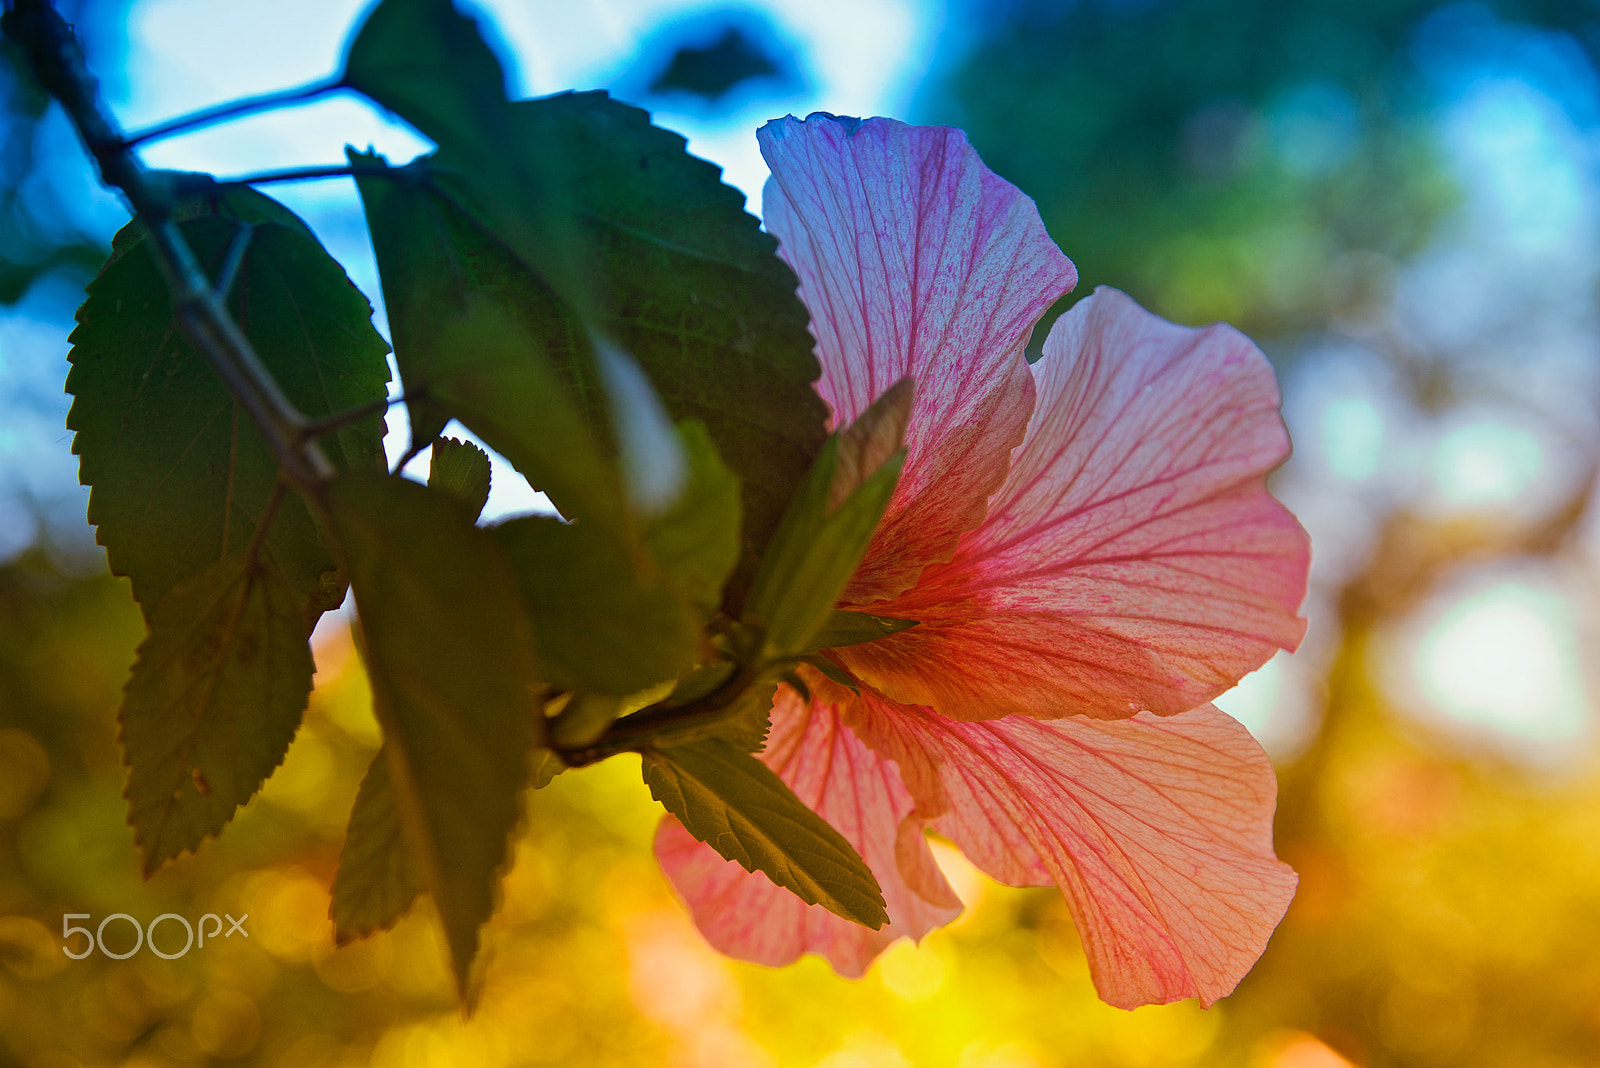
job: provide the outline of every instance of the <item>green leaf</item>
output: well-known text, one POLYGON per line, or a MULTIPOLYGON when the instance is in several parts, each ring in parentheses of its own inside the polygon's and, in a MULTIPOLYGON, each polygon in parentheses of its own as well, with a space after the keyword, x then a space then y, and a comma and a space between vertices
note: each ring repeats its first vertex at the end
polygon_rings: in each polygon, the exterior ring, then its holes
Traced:
MULTIPOLYGON (((406 116, 442 145, 426 170, 453 235, 476 229, 459 259, 476 259, 488 243, 521 264, 525 274, 499 273, 528 306, 544 351, 564 366, 595 425, 606 425, 605 397, 587 340, 596 333, 612 340, 641 365, 673 420, 699 419, 743 487, 745 555, 733 596, 741 596, 761 552, 825 436, 826 409, 811 386, 820 373, 795 279, 734 189, 722 184, 715 167, 686 153, 682 137, 650 125, 647 114, 597 93, 569 94, 475 111, 472 130, 448 128, 419 111, 406 116)), ((419 60, 418 77, 432 77, 446 67, 419 60)))
MULTIPOLYGON (((594 425, 605 426, 610 414, 591 345, 597 336, 611 339, 643 367, 673 419, 699 419, 743 485, 745 554, 729 598, 736 605, 786 504, 823 441, 826 409, 811 386, 820 373, 794 275, 775 255, 775 243, 742 208, 742 195, 721 183, 716 168, 687 154, 682 138, 650 125, 647 114, 594 92, 506 104, 503 72, 475 25, 445 0, 384 0, 354 38, 344 81, 400 114, 441 146, 428 168, 448 234, 469 235, 456 261, 495 257, 485 247, 498 244, 526 273, 495 272, 516 287, 515 304, 547 357, 563 364, 594 425)), ((430 216, 406 210, 383 227, 420 226, 430 216)), ((459 410, 456 415, 515 463, 517 459, 459 410)), ((370 202, 368 212, 381 265, 385 258, 370 202)), ((408 302, 391 296, 387 268, 383 268, 390 312, 408 302)), ((547 473, 519 466, 538 486, 547 473)), ((624 433, 596 435, 603 442, 627 441, 624 433)), ((567 515, 578 515, 542 485, 567 515)), ((417 301, 416 306, 431 312, 437 302, 417 301)))
MULTIPOLYGON (((568 94, 511 104, 502 154, 518 191, 539 188, 535 177, 552 160, 560 162, 552 203, 565 204, 583 261, 573 268, 548 266, 549 254, 516 240, 521 229, 506 213, 527 216, 526 191, 507 207, 479 192, 489 166, 462 143, 444 143, 431 164, 437 183, 528 266, 641 365, 673 420, 695 419, 705 426, 719 455, 743 483, 745 575, 735 587, 748 585, 748 576, 825 437, 826 409, 812 386, 820 372, 794 274, 775 254, 776 244, 743 209, 742 194, 721 182, 717 168, 688 154, 681 136, 651 125, 647 114, 597 93, 568 94), (553 280, 564 270, 576 271, 597 296, 583 305, 553 280)), ((568 351, 569 373, 581 383, 595 371, 568 351)), ((578 394, 597 403, 602 393, 587 383, 578 394)), ((554 321, 546 329, 559 334, 571 327, 554 321)))
POLYGON ((799 657, 800 661, 813 667, 827 678, 859 695, 860 686, 857 680, 827 656, 819 654, 811 654, 799 657))
POLYGON ((918 625, 917 621, 836 609, 827 618, 821 629, 810 638, 806 652, 812 652, 824 649, 841 647, 873 641, 902 631, 918 625))
MULTIPOLYGON (((220 185, 210 174, 178 171, 152 172, 158 179, 185 190, 185 196, 172 208, 171 221, 178 223, 220 215, 246 225, 273 224, 287 227, 314 241, 316 237, 308 225, 284 205, 253 189, 220 185)), ((148 232, 141 217, 135 217, 113 236, 111 253, 104 266, 109 266, 148 237, 148 232)))
POLYGON ((683 493, 668 511, 645 522, 643 541, 648 551, 678 589, 707 615, 716 610, 722 599, 722 587, 739 558, 742 513, 739 481, 721 460, 704 426, 692 420, 678 424, 678 435, 688 461, 688 475, 683 493))
POLYGON ((589 256, 577 240, 569 194, 573 182, 557 145, 520 157, 508 152, 514 139, 503 69, 473 20, 461 14, 450 0, 383 0, 351 42, 343 82, 398 114, 443 148, 450 147, 462 154, 458 184, 466 200, 478 206, 490 232, 498 235, 551 287, 587 320, 599 302, 589 256))
POLYGON ((402 824, 399 807, 390 776, 390 749, 384 744, 375 755, 359 787, 348 824, 346 837, 332 889, 331 917, 335 926, 336 943, 342 945, 391 926, 408 910, 421 889, 402 824))
MULTIPOLYGON (((147 618, 176 584, 249 545, 278 477, 277 465, 253 423, 204 357, 191 346, 176 327, 168 289, 135 224, 119 235, 120 248, 89 287, 74 333, 67 389, 75 397, 68 417, 83 483, 93 487, 88 511, 114 573, 129 577, 147 618)), ((235 188, 181 206, 182 231, 203 266, 216 275, 242 226, 252 229, 227 305, 291 402, 313 419, 362 407, 385 397, 387 347, 371 325, 371 307, 337 264, 288 210, 253 191, 235 188)), ((309 506, 292 494, 283 500, 262 547, 261 559, 284 575, 310 622, 342 601, 345 586, 309 506)), ((321 438, 325 453, 338 469, 377 469, 383 465, 382 416, 374 414, 321 438)))
POLYGON ((681 707, 703 700, 722 686, 736 673, 738 666, 734 661, 727 659, 714 659, 680 676, 664 703, 671 707, 681 707))
POLYGON ((508 838, 517 823, 520 790, 527 778, 530 749, 542 741, 542 692, 531 631, 509 567, 493 536, 475 526, 459 500, 397 477, 353 473, 337 477, 325 490, 326 503, 356 599, 377 714, 390 750, 389 771, 402 822, 425 887, 431 892, 445 928, 459 989, 465 999, 480 926, 493 911, 495 879, 509 856, 508 838))
POLYGON ((488 499, 491 482, 491 468, 487 454, 471 442, 450 438, 440 438, 433 442, 430 461, 429 486, 456 497, 466 503, 475 518, 480 515, 488 499))
POLYGON ((475 20, 461 13, 449 0, 385 0, 374 7, 350 43, 342 81, 400 115, 438 141, 442 132, 459 131, 463 136, 481 127, 481 115, 506 102, 505 74, 496 56, 485 42, 475 20))
POLYGON ((581 749, 597 742, 609 726, 619 718, 645 708, 665 698, 675 689, 677 679, 669 679, 657 685, 631 695, 619 696, 580 693, 573 694, 548 725, 549 740, 553 746, 568 751, 581 749))
POLYGON ((592 337, 593 353, 606 396, 607 408, 629 503, 642 516, 655 516, 670 508, 682 494, 688 473, 688 463, 680 441, 650 383, 632 356, 598 333, 592 337))
POLYGON ((491 529, 504 548, 529 611, 549 678, 560 688, 618 696, 632 694, 689 670, 700 658, 700 619, 663 573, 603 529, 582 522, 568 524, 549 516, 531 516, 511 520, 491 529))
POLYGON ((558 754, 549 749, 538 749, 535 753, 532 763, 531 784, 534 789, 543 789, 558 775, 567 769, 567 765, 558 754))
POLYGON ((693 835, 748 871, 762 871, 776 884, 790 890, 808 904, 820 904, 844 918, 876 930, 888 922, 883 896, 874 876, 852 845, 822 818, 803 804, 780 778, 758 760, 723 740, 711 739, 692 744, 643 752, 643 774, 653 796, 693 835))
POLYGON ((280 762, 297 728, 310 691, 313 665, 306 634, 304 607, 286 580, 277 572, 249 564, 241 554, 222 560, 173 588, 152 616, 149 634, 140 647, 119 715, 125 760, 130 770, 125 796, 147 873, 218 832, 280 762))
POLYGON ((771 713, 776 690, 781 678, 780 673, 768 672, 750 684, 729 709, 727 717, 718 723, 713 730, 704 733, 726 741, 747 753, 758 752, 764 748, 771 723, 771 713))
MULTIPOLYGON (((413 449, 436 436, 454 416, 505 457, 567 516, 618 526, 622 504, 620 473, 606 454, 564 367, 574 346, 588 346, 581 324, 572 320, 557 298, 496 242, 441 199, 415 183, 416 171, 396 168, 390 177, 357 180, 374 246, 413 430, 413 449)), ((383 165, 381 157, 350 152, 350 160, 372 166, 383 165)))
POLYGON ((894 490, 904 459, 904 451, 897 452, 855 487, 837 508, 829 511, 828 503, 834 480, 839 437, 832 437, 797 493, 757 575, 746 610, 747 617, 765 627, 767 651, 774 656, 789 656, 817 648, 814 637, 832 617, 833 607, 844 586, 859 565, 894 490))

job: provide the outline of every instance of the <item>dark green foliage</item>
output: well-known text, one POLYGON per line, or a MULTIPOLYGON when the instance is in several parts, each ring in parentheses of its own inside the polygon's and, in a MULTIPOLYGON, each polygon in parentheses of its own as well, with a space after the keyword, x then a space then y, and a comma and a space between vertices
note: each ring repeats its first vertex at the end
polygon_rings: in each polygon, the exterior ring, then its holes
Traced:
POLYGON ((788 74, 763 47, 761 43, 735 23, 727 26, 715 40, 703 46, 684 44, 676 50, 667 66, 650 82, 650 93, 685 93, 712 101, 718 100, 737 87, 752 80, 776 79, 788 74))
MULTIPOLYGON (((718 453, 744 484, 745 542, 752 555, 762 548, 823 438, 825 409, 811 385, 819 374, 793 274, 774 254, 774 243, 741 208, 739 193, 720 183, 715 168, 686 154, 681 137, 650 125, 646 114, 596 93, 570 94, 514 104, 510 112, 513 152, 564 158, 572 178, 567 191, 581 247, 591 252, 594 283, 601 288, 594 323, 640 363, 673 420, 695 419, 705 426, 718 453)), ((433 162, 447 188, 473 164, 449 146, 433 162)), ((600 391, 584 383, 587 363, 570 357, 567 366, 598 423, 600 391)), ((553 322, 545 329, 558 336, 573 330, 553 322)))
POLYGON ((504 71, 484 40, 475 20, 459 12, 449 0, 385 0, 374 7, 351 42, 342 81, 399 114, 436 140, 449 131, 463 135, 478 128, 484 116, 506 100, 504 71))
POLYGON ((681 746, 643 752, 643 774, 652 794, 697 838, 749 871, 760 871, 810 904, 820 904, 838 915, 876 930, 888 921, 883 896, 874 877, 852 845, 796 797, 786 784, 762 763, 725 740, 709 739, 681 746))
POLYGON ((657 569, 652 568, 616 539, 583 523, 567 524, 553 517, 533 516, 510 520, 492 530, 503 547, 532 620, 550 680, 560 688, 623 696, 672 678, 693 666, 700 654, 700 622, 698 614, 657 569))
POLYGON ((218 832, 281 761, 297 728, 311 687, 312 659, 306 636, 304 606, 284 577, 241 556, 230 556, 177 585, 154 612, 127 686, 119 718, 126 763, 130 770, 125 796, 146 873, 218 832))
POLYGON ((535 516, 513 519, 492 529, 506 550, 530 613, 550 681, 563 688, 620 698, 672 679, 692 668, 703 656, 702 618, 714 609, 738 551, 739 503, 736 481, 720 461, 702 427, 688 422, 676 431, 686 454, 688 473, 679 500, 665 512, 643 522, 641 547, 596 524, 562 522, 552 517, 535 516))
MULTIPOLYGON (((68 418, 83 483, 93 487, 88 511, 115 574, 128 576, 148 618, 171 587, 225 557, 246 551, 278 479, 277 465, 257 429, 217 374, 176 328, 167 287, 142 238, 142 228, 133 223, 119 234, 114 252, 79 310, 67 386, 75 399, 68 418)), ((372 326, 370 305, 300 221, 275 202, 249 190, 233 189, 183 205, 181 230, 203 266, 216 273, 243 228, 249 227, 248 242, 226 304, 291 402, 311 418, 349 411, 384 398, 387 347, 372 326)), ((284 499, 262 544, 261 560, 285 576, 310 622, 343 599, 344 583, 309 507, 293 495, 284 499)), ((373 469, 382 466, 382 417, 372 414, 320 439, 327 457, 340 469, 373 469)))
POLYGON ((450 438, 440 438, 433 443, 430 461, 429 486, 455 496, 467 504, 474 518, 480 514, 488 499, 491 482, 491 469, 487 454, 471 442, 450 438))
MULTIPOLYGON (((473 526, 468 508, 455 498, 399 478, 374 474, 349 474, 337 478, 326 490, 327 505, 358 607, 375 706, 388 748, 391 787, 422 884, 432 894, 445 929, 459 988, 466 995, 480 927, 493 910, 495 881, 507 858, 531 751, 540 740, 542 687, 531 633, 510 569, 492 536, 473 526)), ((379 839, 391 834, 391 820, 380 809, 351 828, 379 839)), ((353 873, 346 882, 380 884, 380 900, 393 903, 404 888, 353 873)), ((346 850, 354 858, 374 856, 382 842, 358 840, 346 850)), ((350 922, 385 919, 383 908, 367 913, 352 901, 350 922)))
POLYGON ((645 521, 642 541, 653 560, 680 595, 707 615, 714 611, 720 602, 723 585, 739 559, 742 518, 739 481, 720 458, 703 425, 692 421, 681 423, 677 428, 688 469, 682 495, 668 510, 645 521))
MULTIPOLYGON (((426 169, 436 203, 431 211, 378 212, 385 220, 373 226, 390 307, 406 306, 392 297, 380 229, 401 241, 434 243, 442 233, 459 245, 449 268, 468 287, 511 309, 544 358, 559 362, 593 427, 606 428, 610 414, 591 359, 593 339, 604 335, 639 362, 674 420, 697 419, 705 425, 718 452, 743 483, 745 561, 732 586, 736 602, 761 550, 823 438, 825 409, 811 386, 819 373, 793 275, 774 253, 775 244, 742 209, 740 193, 721 184, 715 168, 686 154, 682 138, 650 125, 646 114, 594 92, 512 103, 495 96, 504 74, 472 26, 447 0, 389 0, 376 9, 351 46, 346 81, 416 125, 441 147, 426 169), (433 232, 424 238, 400 233, 423 225, 433 232)), ((395 333, 404 377, 407 341, 398 325, 395 333)), ((373 180, 362 186, 373 219, 373 180)), ((484 428, 462 419, 499 450, 484 428)), ((394 253, 425 264, 419 251, 394 253)), ((419 422, 434 430, 437 413, 419 422)))
POLYGON ((392 781, 388 747, 379 748, 359 786, 333 886, 331 912, 337 942, 342 944, 392 926, 409 908, 422 888, 407 842, 392 781))
MULTIPOLYGON (((568 515, 614 526, 622 522, 619 474, 604 454, 560 368, 560 355, 574 344, 574 323, 563 321, 560 302, 494 241, 441 198, 409 180, 410 170, 391 178, 364 178, 359 184, 377 257, 413 429, 414 449, 434 437, 454 415, 508 460, 568 515)), ((351 153, 352 161, 381 165, 381 158, 351 153)))

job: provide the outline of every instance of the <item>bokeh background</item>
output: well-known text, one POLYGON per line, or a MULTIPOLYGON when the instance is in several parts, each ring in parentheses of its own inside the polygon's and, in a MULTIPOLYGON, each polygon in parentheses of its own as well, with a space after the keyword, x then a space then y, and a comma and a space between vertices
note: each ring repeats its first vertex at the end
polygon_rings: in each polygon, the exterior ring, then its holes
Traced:
MULTIPOLYGON (((61 116, 0 59, 0 1067, 255 1065, 289 1068, 558 1065, 1048 1068, 1059 1066, 1571 1066, 1600 1064, 1600 763, 1596 744, 1600 584, 1600 307, 1600 6, 1590 0, 985 0, 770 0, 729 9, 671 0, 500 0, 482 5, 524 93, 602 87, 649 107, 758 201, 763 170, 751 132, 765 117, 817 109, 962 125, 990 165, 1032 195, 1089 289, 1113 283, 1175 321, 1229 320, 1255 336, 1277 365, 1296 451, 1274 484, 1314 537, 1309 638, 1219 701, 1262 739, 1280 768, 1278 851, 1301 872, 1301 891, 1265 955, 1234 996, 1205 1012, 1191 1003, 1121 1012, 1097 1002, 1066 908, 1055 891, 999 888, 938 847, 969 911, 920 947, 896 946, 858 983, 838 979, 815 958, 781 971, 727 962, 703 946, 655 868, 648 847, 657 812, 629 759, 563 777, 537 795, 490 933, 484 998, 472 1020, 459 1018, 427 903, 391 931, 336 951, 326 913, 345 815, 378 736, 357 660, 336 616, 317 633, 318 689, 285 764, 221 839, 143 881, 123 809, 114 709, 142 627, 124 582, 110 578, 85 522, 61 391, 71 313, 125 212, 95 182, 61 116), (168 961, 151 953, 69 960, 61 951, 62 914, 248 914, 247 931, 168 961)), ((196 0, 64 0, 124 127, 331 75, 361 0, 291 0, 262 6, 196 0)), ((150 146, 150 163, 229 174, 341 160, 346 141, 405 158, 427 145, 355 100, 336 97, 150 146)), ((376 273, 348 181, 276 187, 376 299, 376 273)), ((537 506, 502 472, 491 508, 500 513, 537 506)), ((131 946, 131 930, 114 923, 106 941, 131 946)))

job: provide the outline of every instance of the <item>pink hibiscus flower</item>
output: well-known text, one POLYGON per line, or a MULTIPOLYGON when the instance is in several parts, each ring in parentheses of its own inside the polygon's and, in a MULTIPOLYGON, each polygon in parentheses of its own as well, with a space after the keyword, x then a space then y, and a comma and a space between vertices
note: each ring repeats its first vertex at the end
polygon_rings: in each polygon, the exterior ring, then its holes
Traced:
POLYGON ((1074 916, 1100 997, 1121 1008, 1197 996, 1206 1005, 1229 993, 1258 957, 1292 897, 1297 878, 1272 852, 1275 775, 1255 740, 1209 701, 1301 636, 1309 543, 1293 517, 1265 491, 1265 475, 1289 452, 1273 371, 1255 346, 1226 325, 1190 330, 1157 319, 1118 291, 1100 288, 1057 321, 1034 367, 1023 356, 1031 325, 1077 278, 1026 196, 985 168, 959 130, 816 116, 770 122, 758 135, 773 176, 765 191, 765 221, 800 280, 823 369, 819 389, 842 427, 904 375, 915 381, 904 472, 892 503, 841 605, 921 623, 907 632, 828 654, 860 684, 859 696, 806 668, 811 701, 780 687, 763 761, 855 845, 883 885, 891 923, 875 932, 847 922, 724 860, 668 819, 657 834, 657 856, 707 939, 725 954, 777 966, 814 951, 853 977, 897 937, 920 938, 962 909, 929 852, 925 827, 949 837, 978 867, 1006 884, 1060 886, 1074 916))

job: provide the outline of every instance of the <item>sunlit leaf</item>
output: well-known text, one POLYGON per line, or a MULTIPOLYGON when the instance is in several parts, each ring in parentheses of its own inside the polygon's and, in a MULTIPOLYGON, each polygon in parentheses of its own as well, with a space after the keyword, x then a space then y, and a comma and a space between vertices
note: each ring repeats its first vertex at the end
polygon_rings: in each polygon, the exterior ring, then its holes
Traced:
MULTIPOLYGON (((130 224, 78 313, 67 388, 75 397, 68 419, 83 483, 92 486, 89 511, 114 573, 128 576, 147 617, 177 583, 249 545, 278 476, 277 465, 252 421, 204 357, 191 346, 176 327, 168 289, 137 227, 130 224)), ((229 294, 228 307, 291 402, 311 418, 349 411, 383 399, 387 380, 386 345, 371 325, 371 307, 338 265, 287 209, 249 190, 232 189, 183 205, 181 230, 204 268, 217 273, 242 227, 252 228, 229 294)), ((262 547, 262 560, 284 575, 310 619, 343 599, 343 580, 306 503, 292 495, 283 500, 262 547)), ((370 469, 383 465, 381 415, 354 421, 319 439, 330 460, 339 468, 370 469)))
POLYGON ((430 459, 429 486, 457 497, 467 504, 474 517, 478 516, 487 502, 491 484, 491 468, 487 454, 471 442, 450 438, 441 438, 433 442, 430 459))
POLYGON ((250 564, 241 554, 222 560, 173 588, 154 613, 126 689, 120 715, 122 741, 129 774, 125 795, 146 873, 219 831, 283 759, 300 720, 311 687, 312 659, 306 636, 304 607, 286 580, 278 572, 250 564))
POLYGON ((852 692, 859 694, 860 686, 858 682, 831 659, 824 655, 818 654, 810 654, 798 658, 804 663, 813 667, 830 680, 848 689, 852 692))
POLYGON ((643 752, 643 774, 652 793, 694 836, 749 871, 761 871, 809 904, 820 904, 839 915, 875 930, 888 921, 883 897, 875 878, 853 845, 799 800, 782 780, 758 760, 725 741, 712 739, 683 746, 643 752))
POLYGON ((393 476, 345 475, 326 488, 326 499, 360 614, 374 703, 390 754, 389 771, 402 822, 425 887, 431 892, 443 922, 458 984, 465 997, 480 926, 493 910, 495 881, 509 854, 508 837, 515 825, 531 747, 539 741, 541 691, 531 632, 509 567, 492 536, 473 526, 467 508, 454 498, 393 476))
POLYGON ((551 745, 567 750, 581 749, 598 741, 608 727, 617 719, 656 703, 669 695, 675 687, 676 679, 669 679, 659 684, 634 694, 623 696, 592 694, 575 694, 548 724, 551 745))
POLYGON ((532 763, 530 785, 535 789, 542 789, 547 786, 562 772, 567 770, 567 766, 560 756, 550 749, 541 749, 536 751, 532 763))
POLYGON ((820 629, 811 638, 808 643, 810 651, 853 645, 871 641, 908 629, 916 625, 916 621, 878 616, 860 612, 844 610, 834 610, 820 629))
POLYGON ((331 913, 337 942, 343 944, 392 926, 409 908, 422 888, 412 860, 390 774, 388 749, 386 745, 377 751, 358 789, 332 889, 331 913))
POLYGON ((766 628, 768 649, 776 656, 790 655, 818 647, 812 637, 830 620, 838 595, 858 565, 893 492, 904 458, 904 451, 894 454, 850 493, 832 512, 828 508, 840 438, 831 438, 799 490, 761 565, 747 607, 747 616, 766 628))

